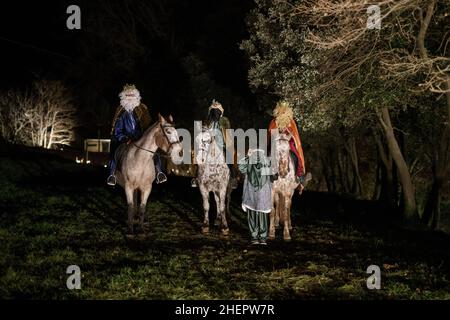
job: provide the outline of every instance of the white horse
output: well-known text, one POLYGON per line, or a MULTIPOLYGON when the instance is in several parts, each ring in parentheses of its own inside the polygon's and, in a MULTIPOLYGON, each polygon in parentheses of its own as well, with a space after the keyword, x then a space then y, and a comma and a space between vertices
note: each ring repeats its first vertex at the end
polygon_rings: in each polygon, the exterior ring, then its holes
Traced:
POLYGON ((122 186, 125 190, 128 207, 128 232, 134 234, 134 216, 136 211, 139 210, 139 220, 141 229, 143 230, 144 218, 147 201, 152 189, 152 184, 155 178, 155 168, 153 158, 157 149, 161 149, 171 157, 172 161, 176 163, 180 161, 183 153, 182 145, 179 139, 177 131, 174 126, 172 116, 168 116, 168 121, 160 115, 158 121, 146 130, 140 139, 136 141, 124 146, 126 149, 118 164, 118 170, 116 174, 118 184, 122 186), (138 195, 140 191, 140 203, 138 203, 138 195))
POLYGON ((269 239, 275 239, 275 227, 281 222, 283 225, 283 239, 287 241, 291 240, 290 231, 292 229, 290 209, 291 209, 292 197, 299 184, 296 180, 296 169, 294 161, 290 154, 290 146, 289 142, 292 136, 290 134, 280 133, 275 141, 276 151, 276 163, 278 166, 278 179, 274 181, 272 189, 272 195, 273 205, 270 216, 269 239))
POLYGON ((228 200, 231 194, 230 175, 230 171, 226 163, 224 153, 218 145, 213 135, 207 131, 203 131, 194 139, 197 146, 196 161, 198 165, 197 177, 199 189, 203 199, 204 219, 202 229, 202 233, 206 234, 209 233, 209 208, 210 210, 209 196, 210 192, 213 192, 217 208, 217 221, 219 222, 222 234, 226 236, 230 233, 227 221, 227 215, 228 200))

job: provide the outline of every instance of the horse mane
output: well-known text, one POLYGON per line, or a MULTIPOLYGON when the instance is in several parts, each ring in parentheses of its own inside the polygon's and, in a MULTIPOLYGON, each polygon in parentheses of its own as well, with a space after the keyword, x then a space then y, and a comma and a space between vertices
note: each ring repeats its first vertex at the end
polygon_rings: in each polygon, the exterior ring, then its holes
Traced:
POLYGON ((153 130, 159 123, 159 121, 156 121, 156 122, 149 126, 144 132, 144 134, 145 134, 153 130))
POLYGON ((159 126, 159 121, 157 121, 151 125, 143 132, 141 136, 136 142, 137 143, 142 143, 150 133, 158 124, 159 126))
MULTIPOLYGON (((152 130, 160 123, 158 119, 157 121, 156 121, 147 128, 143 133, 143 135, 147 134, 148 133, 152 130)), ((175 125, 174 121, 171 122, 170 120, 166 119, 165 119, 167 123, 168 123, 173 126, 175 126, 175 125)))

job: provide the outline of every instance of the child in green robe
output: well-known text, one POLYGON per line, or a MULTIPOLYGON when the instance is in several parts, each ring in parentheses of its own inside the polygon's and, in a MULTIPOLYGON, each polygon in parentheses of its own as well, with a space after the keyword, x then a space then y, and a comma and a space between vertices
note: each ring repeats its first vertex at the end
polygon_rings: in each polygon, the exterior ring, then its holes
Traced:
POLYGON ((259 244, 266 245, 266 241, 268 237, 268 215, 272 207, 272 193, 271 170, 270 163, 263 150, 259 149, 255 149, 249 151, 246 157, 242 158, 238 163, 239 169, 245 177, 243 188, 242 208, 248 215, 248 223, 250 231, 252 244, 259 244))

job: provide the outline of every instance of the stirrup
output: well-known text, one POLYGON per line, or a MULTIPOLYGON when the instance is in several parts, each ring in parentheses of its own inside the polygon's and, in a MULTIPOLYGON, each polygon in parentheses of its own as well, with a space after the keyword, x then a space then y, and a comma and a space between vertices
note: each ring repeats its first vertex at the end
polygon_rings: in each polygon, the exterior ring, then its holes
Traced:
POLYGON ((163 172, 159 172, 157 175, 156 180, 157 184, 163 183, 167 181, 167 177, 166 176, 163 172))
POLYGON ((116 179, 115 175, 110 175, 107 179, 107 184, 111 186, 115 186, 116 184, 116 179))
POLYGON ((191 181, 191 187, 195 188, 198 187, 197 179, 195 178, 194 177, 191 181))

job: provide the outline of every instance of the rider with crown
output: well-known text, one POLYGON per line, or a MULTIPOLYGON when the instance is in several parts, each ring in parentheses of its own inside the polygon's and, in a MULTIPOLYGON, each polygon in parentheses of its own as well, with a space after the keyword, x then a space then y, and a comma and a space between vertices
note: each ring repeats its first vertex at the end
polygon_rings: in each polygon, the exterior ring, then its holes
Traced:
MULTIPOLYGON (((151 120, 150 114, 146 105, 142 103, 140 93, 137 88, 133 85, 126 84, 123 88, 122 92, 119 94, 120 104, 117 108, 115 114, 112 124, 111 136, 110 159, 110 175, 107 180, 107 184, 114 186, 116 183, 116 178, 115 174, 116 170, 117 162, 115 154, 118 148, 125 143, 128 144, 139 139, 147 128, 150 126, 151 120)), ((164 173, 162 172, 160 159, 156 153, 155 162, 155 166, 157 173, 156 181, 159 183, 165 182, 167 179, 164 173)))
POLYGON ((291 105, 287 101, 278 102, 273 112, 274 117, 269 124, 269 143, 270 139, 271 130, 278 129, 280 133, 288 133, 292 136, 289 142, 291 153, 294 157, 296 165, 296 179, 299 184, 299 192, 301 193, 307 183, 311 178, 311 173, 306 174, 304 156, 300 136, 291 105))
MULTIPOLYGON (((230 159, 234 152, 231 151, 233 147, 233 142, 227 131, 231 127, 229 119, 223 115, 224 111, 223 105, 214 99, 208 110, 208 115, 206 123, 204 127, 213 132, 214 136, 219 147, 227 153, 226 159, 230 159)), ((237 188, 236 170, 233 163, 228 164, 230 171, 230 182, 233 189, 237 188)), ((198 187, 197 178, 193 178, 191 182, 191 187, 198 187)), ((231 159, 232 161, 235 159, 231 159)))

